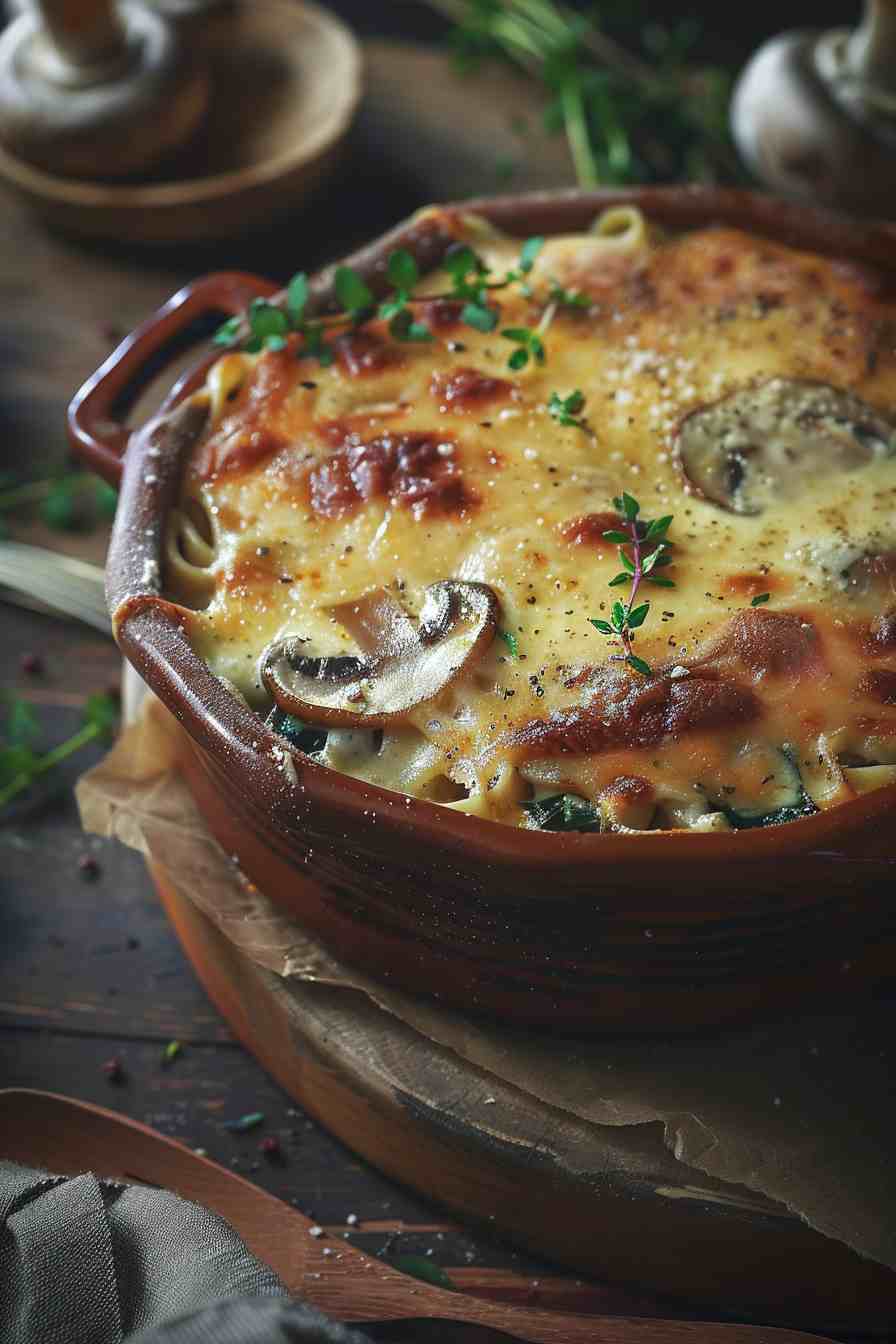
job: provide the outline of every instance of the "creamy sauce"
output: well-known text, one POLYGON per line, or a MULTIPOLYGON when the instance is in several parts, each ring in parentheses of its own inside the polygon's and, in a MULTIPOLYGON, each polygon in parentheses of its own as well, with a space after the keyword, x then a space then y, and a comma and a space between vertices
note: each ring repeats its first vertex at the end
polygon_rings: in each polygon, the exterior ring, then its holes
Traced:
MULTIPOLYGON (((789 818, 854 797, 863 767, 877 769, 875 788, 895 776, 896 743, 896 620, 881 626, 896 603, 896 464, 896 306, 857 268, 721 227, 625 248, 592 236, 548 240, 530 278, 535 297, 501 290, 499 329, 486 335, 459 322, 455 306, 429 304, 432 343, 395 345, 378 321, 345 339, 331 368, 286 350, 253 357, 225 354, 209 380, 216 417, 184 473, 184 504, 204 509, 214 544, 210 563, 168 565, 171 596, 198 609, 187 621, 193 647, 262 713, 270 705, 257 677, 260 654, 273 640, 299 634, 320 652, 344 653, 357 647, 331 610, 379 587, 390 588, 416 617, 427 586, 449 578, 487 583, 501 602, 501 637, 463 678, 384 733, 332 731, 321 759, 362 778, 510 824, 531 825, 530 799, 570 792, 595 805, 605 825, 715 828, 789 818), (614 646, 592 626, 626 590, 606 586, 619 567, 615 546, 603 538, 622 489, 637 497, 645 519, 670 514, 674 589, 642 589, 652 606, 634 647, 657 674, 649 681, 609 660, 614 646), (513 373, 502 328, 541 325, 547 361, 513 373), (582 390, 587 429, 563 426, 547 411, 551 394, 582 390), (543 298, 552 279, 589 295, 588 309, 552 308, 543 298)), ((499 275, 516 262, 520 244, 471 225, 480 255, 499 275)))

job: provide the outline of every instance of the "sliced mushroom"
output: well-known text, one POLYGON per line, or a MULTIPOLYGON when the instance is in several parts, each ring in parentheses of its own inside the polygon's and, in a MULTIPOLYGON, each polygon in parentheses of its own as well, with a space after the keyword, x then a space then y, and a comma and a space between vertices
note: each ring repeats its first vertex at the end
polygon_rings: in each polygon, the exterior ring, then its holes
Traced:
POLYGON ((739 391, 715 403, 693 411, 682 420, 677 433, 676 456, 692 492, 739 514, 760 514, 772 503, 797 497, 806 484, 823 475, 860 468, 879 459, 896 456, 896 426, 852 393, 819 383, 780 378, 739 391))
POLYGON ((487 650, 495 635, 500 605, 492 589, 484 584, 451 580, 429 586, 417 628, 400 606, 385 590, 379 590, 354 603, 335 609, 338 617, 354 634, 365 651, 363 655, 309 656, 306 641, 294 636, 272 644, 261 657, 261 678, 279 708, 307 723, 347 727, 379 728, 405 715, 418 704, 434 698, 487 650))

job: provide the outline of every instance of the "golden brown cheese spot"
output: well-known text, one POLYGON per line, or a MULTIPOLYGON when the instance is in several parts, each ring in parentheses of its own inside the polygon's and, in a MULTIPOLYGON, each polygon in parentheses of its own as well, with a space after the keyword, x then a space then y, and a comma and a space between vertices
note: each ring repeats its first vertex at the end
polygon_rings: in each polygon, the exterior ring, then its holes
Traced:
POLYGON ((647 747, 695 730, 729 729, 760 717, 762 707, 754 692, 733 682, 692 675, 685 678, 638 682, 613 672, 604 675, 588 704, 561 710, 546 719, 533 719, 512 729, 504 743, 516 759, 596 753, 628 745, 647 747))
POLYGON ((617 530, 623 526, 620 516, 614 512, 607 511, 585 514, 571 519, 560 526, 559 533, 563 540, 573 546, 586 546, 601 551, 612 551, 616 544, 603 537, 606 531, 617 530))
POLYGON ((601 792, 601 798, 615 798, 641 802, 650 801, 655 795, 655 790, 651 782, 641 776, 620 775, 612 779, 601 792))
POLYGON ((356 378, 373 375, 400 363, 402 358, 400 348, 379 332, 364 330, 357 330, 342 335, 332 343, 337 364, 340 370, 351 378, 356 378))
POLYGON ((415 518, 465 513, 475 505, 475 495, 466 484, 457 461, 455 443, 433 432, 388 433, 364 442, 353 434, 331 455, 312 469, 309 476, 309 496, 312 509, 320 517, 335 519, 350 513, 369 500, 384 498, 410 510, 415 518))
POLYGON ((430 331, 438 333, 452 330, 460 325, 463 302, 457 300, 445 299, 432 299, 422 305, 421 318, 430 331))
POLYGON ((881 704, 896 706, 896 670, 888 669, 874 669, 863 674, 857 686, 858 693, 872 699, 881 704))
POLYGON ((488 404, 508 398, 513 388, 507 380, 485 374, 473 368, 465 367, 448 374, 434 374, 430 388, 431 394, 438 403, 440 412, 471 413, 480 410, 488 404))
POLYGON ((219 472, 247 471, 282 447, 287 439, 279 422, 284 404, 296 381, 295 337, 291 337, 285 350, 262 354, 234 399, 232 408, 199 446, 191 466, 201 480, 208 480, 219 472))
POLYGON ((764 593, 775 593, 781 591, 786 587, 778 577, 768 573, 746 571, 728 576, 724 582, 725 591, 738 597, 751 599, 764 593))
POLYGON ((739 612, 732 620, 720 645, 720 650, 730 649, 755 676, 790 674, 796 676, 819 661, 820 649, 817 632, 813 624, 797 614, 756 608, 739 612))

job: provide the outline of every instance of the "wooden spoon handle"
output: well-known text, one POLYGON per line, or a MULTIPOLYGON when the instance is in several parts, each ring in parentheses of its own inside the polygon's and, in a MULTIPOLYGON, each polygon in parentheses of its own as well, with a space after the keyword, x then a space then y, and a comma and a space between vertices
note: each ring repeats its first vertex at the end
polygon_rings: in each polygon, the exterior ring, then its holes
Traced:
POLYGON ((428 1317, 457 1320, 487 1326, 535 1344, 818 1344, 820 1337, 794 1331, 749 1326, 633 1318, 569 1315, 486 1301, 418 1282, 336 1239, 310 1235, 311 1221, 241 1177, 143 1125, 99 1107, 37 1090, 0 1090, 0 1156, 67 1175, 91 1169, 99 1175, 146 1183, 172 1190, 222 1215, 238 1232, 252 1252, 275 1269, 291 1292, 342 1321, 382 1321, 428 1317))

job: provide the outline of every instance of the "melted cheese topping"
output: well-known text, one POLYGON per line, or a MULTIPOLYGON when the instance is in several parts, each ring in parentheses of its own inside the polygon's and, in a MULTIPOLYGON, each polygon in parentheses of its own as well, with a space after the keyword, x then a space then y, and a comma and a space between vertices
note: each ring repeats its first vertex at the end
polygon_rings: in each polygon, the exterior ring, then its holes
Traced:
MULTIPOLYGON (((788 819, 896 779, 896 304, 874 274, 723 227, 662 239, 630 211, 586 235, 548 239, 535 262, 529 298, 516 285, 497 292, 499 329, 485 334, 462 324, 452 303, 427 304, 432 342, 395 344, 378 321, 339 339, 332 367, 284 351, 224 355, 209 374, 210 425, 184 472, 181 507, 172 516, 167 580, 170 596, 195 609, 186 622, 195 650, 263 714, 271 707, 259 679, 259 656, 272 641, 297 634, 322 653, 351 653, 356 646, 332 609, 385 587, 415 616, 427 586, 449 578, 489 584, 500 600, 503 638, 445 691, 382 732, 331 729, 318 755, 326 764, 371 782, 511 824, 575 826, 579 802, 606 827, 729 827, 788 819), (645 519, 672 514, 672 588, 642 588, 651 606, 634 648, 654 669, 649 679, 611 660, 613 644, 593 626, 627 590, 607 586, 620 567, 615 546, 601 535, 615 524, 612 500, 624 490, 638 498, 645 519), (503 328, 538 327, 548 358, 514 373, 503 328), (579 390, 588 427, 563 426, 547 409, 552 394, 579 390), (588 296, 586 309, 555 305, 547 298, 551 281, 588 296)), ((454 226, 499 276, 516 263, 520 244, 473 220, 454 226)), ((421 288, 432 294, 445 284, 437 274, 421 288)))

